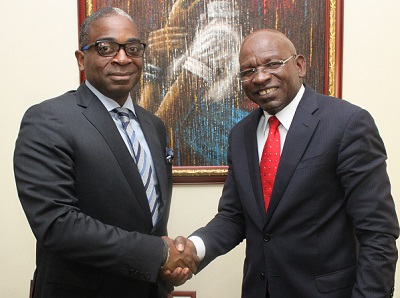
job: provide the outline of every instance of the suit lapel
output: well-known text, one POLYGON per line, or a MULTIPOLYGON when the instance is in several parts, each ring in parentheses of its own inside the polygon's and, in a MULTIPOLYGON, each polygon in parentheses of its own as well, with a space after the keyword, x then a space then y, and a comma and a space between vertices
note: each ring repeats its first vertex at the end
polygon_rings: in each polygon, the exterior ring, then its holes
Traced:
POLYGON ((90 90, 83 84, 78 88, 78 104, 85 107, 83 114, 101 134, 113 153, 118 162, 127 181, 130 186, 134 196, 138 202, 149 221, 151 224, 152 221, 146 194, 141 178, 136 165, 133 160, 112 119, 109 113, 104 106, 90 90))
POLYGON ((306 86, 306 90, 298 106, 286 138, 280 161, 271 199, 267 214, 267 222, 270 219, 280 201, 284 195, 286 189, 303 155, 320 120, 312 115, 318 108, 316 97, 316 92, 306 86))
POLYGON ((243 126, 243 135, 245 154, 242 161, 247 164, 243 164, 243 170, 240 174, 236 173, 236 175, 240 175, 243 185, 251 185, 252 192, 245 195, 245 196, 249 201, 248 207, 253 209, 252 214, 254 215, 252 218, 254 224, 260 227, 261 230, 265 222, 265 215, 260 176, 259 171, 258 144, 257 146, 257 127, 263 112, 261 108, 259 108, 250 115, 247 122, 243 126), (246 168, 248 172, 244 171, 246 168))

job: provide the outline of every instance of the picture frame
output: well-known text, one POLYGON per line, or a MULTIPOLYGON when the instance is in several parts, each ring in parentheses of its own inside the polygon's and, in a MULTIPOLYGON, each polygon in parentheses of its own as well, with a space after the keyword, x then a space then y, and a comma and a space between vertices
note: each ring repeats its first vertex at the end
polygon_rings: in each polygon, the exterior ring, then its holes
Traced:
POLYGON ((196 292, 194 291, 174 291, 170 293, 168 298, 173 298, 177 297, 182 298, 196 298, 196 292))
POLYGON ((228 49, 234 48, 238 50, 241 40, 249 33, 260 28, 271 27, 284 32, 294 43, 300 53, 304 54, 308 63, 308 75, 304 81, 319 92, 341 98, 342 93, 343 0, 307 0, 307 5, 301 5, 305 0, 296 1, 228 0, 223 1, 207 0, 181 0, 152 2, 151 7, 146 0, 78 0, 78 21, 80 25, 86 17, 101 7, 110 6, 120 7, 134 17, 147 45, 141 82, 132 92, 134 98, 139 98, 138 103, 159 116, 166 124, 169 140, 174 151, 173 170, 173 183, 223 183, 227 175, 227 141, 230 128, 252 110, 256 107, 244 96, 240 85, 236 79, 237 67, 237 52, 226 54, 228 49), (197 67, 196 62, 211 52, 206 46, 208 41, 218 30, 218 43, 212 46, 220 50, 220 54, 207 58, 205 65, 214 65, 210 67, 197 67), (221 78, 215 76, 217 62, 221 65, 221 57, 225 59, 217 75, 221 74, 221 78), (216 25, 217 17, 221 17, 226 21, 221 25, 216 25), (221 33, 221 27, 227 28, 228 34, 221 33), (226 26, 227 15, 231 18, 226 26), (203 47, 203 52, 195 50, 203 47), (203 37, 201 44, 199 36, 203 37))

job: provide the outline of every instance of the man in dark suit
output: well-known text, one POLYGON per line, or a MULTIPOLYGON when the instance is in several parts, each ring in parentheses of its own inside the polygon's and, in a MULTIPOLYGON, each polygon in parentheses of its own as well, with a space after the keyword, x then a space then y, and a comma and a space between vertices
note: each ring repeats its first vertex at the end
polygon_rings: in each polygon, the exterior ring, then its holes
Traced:
POLYGON ((36 271, 34 277, 33 297, 166 297, 173 284, 178 284, 190 277, 189 268, 194 271, 196 257, 189 250, 179 255, 170 239, 166 237, 172 189, 171 154, 166 145, 166 129, 160 119, 133 103, 130 92, 139 80, 142 68, 142 57, 146 46, 140 41, 137 27, 131 17, 122 10, 109 7, 98 11, 84 21, 80 33, 80 49, 75 53, 80 70, 84 71, 87 79, 78 89, 31 107, 24 115, 15 150, 14 165, 17 188, 22 205, 37 241, 36 271), (182 268, 175 271, 175 280, 160 280, 159 275, 161 268, 172 270, 178 266, 182 268), (125 107, 124 113, 129 124, 123 123, 120 112, 115 109, 125 107), (136 135, 129 134, 127 127, 132 127, 136 135), (136 139, 140 145, 138 150, 133 145, 136 139), (140 155, 147 160, 140 164, 140 155))
MULTIPOLYGON (((234 127, 230 134, 228 159, 229 169, 216 217, 190 237, 187 246, 195 244, 198 254, 202 259, 198 269, 203 268, 215 258, 228 252, 246 238, 246 252, 242 291, 242 297, 301 298, 391 297, 393 293, 395 267, 397 259, 396 239, 399 233, 399 227, 386 170, 386 152, 374 121, 368 112, 343 100, 319 94, 301 82, 306 73, 306 59, 297 53, 295 47, 282 33, 272 30, 260 30, 249 35, 242 44, 239 59, 241 72, 239 76, 244 90, 249 99, 258 104, 258 108, 234 127), (260 174, 263 148, 270 130, 269 119, 272 115, 278 119, 280 158, 270 198, 260 174)), ((179 238, 177 242, 182 243, 185 239, 179 238)))

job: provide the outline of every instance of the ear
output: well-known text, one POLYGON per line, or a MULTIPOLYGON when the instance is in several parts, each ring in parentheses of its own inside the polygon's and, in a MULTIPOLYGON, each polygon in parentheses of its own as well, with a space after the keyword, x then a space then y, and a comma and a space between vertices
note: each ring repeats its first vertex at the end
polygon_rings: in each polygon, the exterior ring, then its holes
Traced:
POLYGON ((298 74, 299 78, 304 78, 306 75, 306 60, 304 56, 300 54, 298 55, 297 55, 295 59, 297 68, 298 68, 298 74))
POLYGON ((84 53, 81 51, 80 50, 76 50, 75 52, 75 56, 77 60, 78 66, 80 71, 84 71, 85 70, 84 67, 84 53))

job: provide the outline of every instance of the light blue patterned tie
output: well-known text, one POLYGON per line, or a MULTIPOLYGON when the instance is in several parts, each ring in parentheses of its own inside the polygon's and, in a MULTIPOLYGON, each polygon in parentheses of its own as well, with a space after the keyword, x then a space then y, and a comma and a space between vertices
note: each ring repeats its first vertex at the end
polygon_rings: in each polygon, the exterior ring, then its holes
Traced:
POLYGON ((149 159, 145 151, 138 140, 135 136, 135 132, 130 122, 129 110, 125 108, 116 108, 114 111, 117 113, 130 142, 133 150, 133 157, 136 163, 145 188, 151 212, 153 225, 155 225, 157 221, 159 213, 159 198, 158 200, 152 175, 153 175, 153 170, 149 159))

